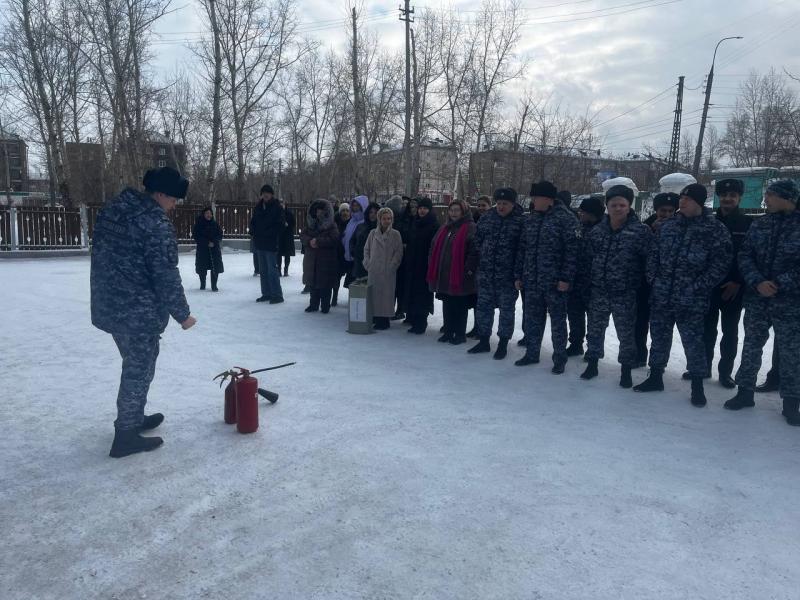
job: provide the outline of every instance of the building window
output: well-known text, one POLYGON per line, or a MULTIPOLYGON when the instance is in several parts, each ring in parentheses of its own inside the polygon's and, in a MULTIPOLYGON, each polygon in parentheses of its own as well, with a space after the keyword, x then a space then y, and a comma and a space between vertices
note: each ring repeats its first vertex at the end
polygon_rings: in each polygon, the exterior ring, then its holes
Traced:
POLYGON ((166 165, 166 161, 164 160, 159 160, 158 162, 158 166, 161 167, 165 167, 166 165))
POLYGON ((161 156, 165 156, 166 154, 166 148, 164 147, 160 147, 159 150, 159 155, 161 156))

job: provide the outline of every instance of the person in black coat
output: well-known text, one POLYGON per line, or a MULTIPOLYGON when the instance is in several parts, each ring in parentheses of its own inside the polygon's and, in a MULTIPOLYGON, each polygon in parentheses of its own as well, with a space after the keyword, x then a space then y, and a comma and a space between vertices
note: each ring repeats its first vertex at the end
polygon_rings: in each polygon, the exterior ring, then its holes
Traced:
POLYGON ((207 272, 211 270, 211 290, 217 292, 218 275, 224 271, 224 267, 221 252, 221 241, 223 237, 222 229, 214 219, 212 207, 205 207, 197 219, 193 229, 193 238, 197 243, 195 266, 200 279, 200 290, 206 289, 207 272))
POLYGON ((439 224, 435 213, 432 209, 432 201, 428 198, 421 198, 416 200, 417 206, 417 213, 406 230, 406 236, 404 240, 403 277, 403 304, 406 309, 408 320, 411 325, 409 333, 424 334, 427 328, 427 319, 429 314, 433 314, 433 295, 426 280, 431 243, 439 228, 439 224))
POLYGON ((278 268, 280 272, 281 258, 283 258, 283 276, 288 278, 288 271, 291 260, 291 257, 295 256, 295 243, 294 236, 296 224, 295 218, 292 210, 288 209, 284 200, 280 200, 280 204, 284 212, 285 227, 282 232, 280 240, 278 260, 278 268))
POLYGON ((277 304, 284 302, 277 262, 281 238, 285 223, 284 212, 279 202, 273 195, 273 189, 269 184, 261 187, 261 201, 254 207, 250 225, 250 231, 259 260, 259 271, 261 286, 261 295, 256 301, 277 304))
POLYGON ((367 272, 363 265, 364 249, 368 237, 370 232, 377 227, 377 214, 380 207, 377 203, 371 202, 367 207, 365 211, 365 220, 356 228, 355 232, 350 241, 350 253, 354 260, 353 275, 353 279, 359 279, 367 276, 367 272))
POLYGON ((397 310, 392 320, 403 320, 403 323, 410 324, 410 320, 407 316, 407 307, 405 301, 405 285, 406 255, 405 253, 411 227, 412 227, 417 214, 419 198, 408 198, 404 196, 403 198, 405 205, 399 217, 395 221, 394 228, 400 233, 404 248, 403 260, 400 267, 396 273, 396 285, 395 289, 397 310))

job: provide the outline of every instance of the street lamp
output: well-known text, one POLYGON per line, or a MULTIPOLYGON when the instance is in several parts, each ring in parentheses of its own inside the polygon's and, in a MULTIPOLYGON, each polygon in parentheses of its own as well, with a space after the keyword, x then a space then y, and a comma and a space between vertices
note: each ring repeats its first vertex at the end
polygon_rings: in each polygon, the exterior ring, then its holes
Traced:
POLYGON ((733 39, 743 39, 743 36, 726 37, 718 41, 715 48, 710 69, 707 80, 705 98, 700 127, 694 160, 692 175, 696 178, 698 177, 701 159, 704 135, 709 105, 714 73, 714 65, 717 51, 722 42, 733 39))

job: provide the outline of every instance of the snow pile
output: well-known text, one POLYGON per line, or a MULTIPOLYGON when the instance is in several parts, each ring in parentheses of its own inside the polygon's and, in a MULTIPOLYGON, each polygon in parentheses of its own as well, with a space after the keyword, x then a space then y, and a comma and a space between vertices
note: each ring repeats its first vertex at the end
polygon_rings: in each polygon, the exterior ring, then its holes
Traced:
POLYGON ((226 254, 219 294, 198 291, 193 255, 181 255, 181 268, 198 326, 184 333, 173 322, 165 333, 149 409, 166 413, 162 449, 116 461, 108 457, 120 360, 111 338, 89 325, 88 259, 0 261, 0 276, 4 284, 0 342, 3 352, 0 454, 0 596, 3 600, 168 598, 439 599, 795 599, 800 575, 795 498, 800 497, 797 463, 800 435, 780 418, 777 395, 758 396, 756 409, 734 414, 721 409, 730 392, 708 383, 709 407, 697 410, 688 404, 688 385, 679 379, 685 362, 676 337, 664 394, 640 395, 618 388, 617 345, 610 328, 600 377, 587 383, 577 378, 585 364, 572 359, 564 376, 550 375, 550 345, 546 341, 541 365, 520 369, 512 364, 523 352, 514 343, 506 361, 466 354, 467 347, 438 344, 438 315, 425 336, 409 335, 394 322, 390 331, 362 337, 346 334, 346 301, 329 315, 303 313, 309 297, 300 295, 299 259, 283 282, 286 304, 255 304, 258 291, 250 254, 226 254), (210 378, 229 366, 263 367, 291 360, 300 364, 260 377, 260 384, 282 395, 276 405, 261 402, 261 430, 245 437, 223 423, 223 394, 210 378))
POLYGON ((638 195, 639 191, 636 185, 632 179, 625 177, 617 177, 615 178, 608 179, 602 182, 602 186, 603 192, 607 192, 611 188, 617 185, 621 185, 630 188, 634 193, 634 195, 638 195))
POLYGON ((673 173, 663 176, 659 181, 659 188, 661 193, 674 193, 678 194, 687 186, 691 184, 696 183, 696 179, 692 175, 684 173, 673 173))

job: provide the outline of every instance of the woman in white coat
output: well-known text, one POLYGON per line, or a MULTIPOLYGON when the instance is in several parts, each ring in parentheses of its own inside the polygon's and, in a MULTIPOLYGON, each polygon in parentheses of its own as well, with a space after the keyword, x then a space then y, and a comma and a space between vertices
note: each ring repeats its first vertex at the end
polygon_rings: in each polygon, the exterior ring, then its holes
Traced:
POLYGON ((395 313, 395 297, 396 273, 401 263, 403 254, 403 245, 400 233, 392 227, 394 218, 392 210, 388 208, 383 208, 378 211, 378 226, 370 232, 364 250, 363 264, 368 273, 368 281, 372 288, 374 328, 378 330, 388 329, 390 325, 390 319, 395 313))

